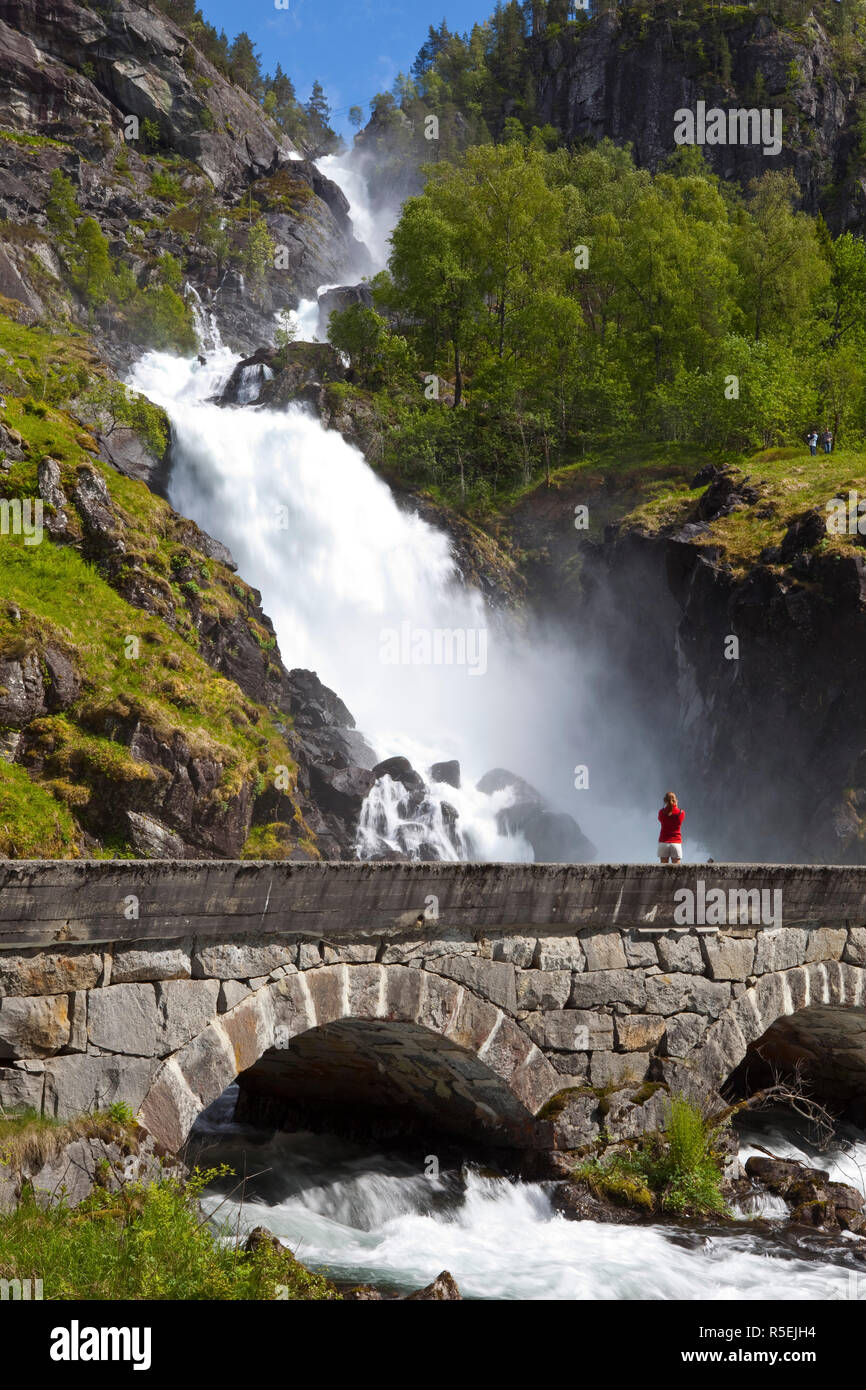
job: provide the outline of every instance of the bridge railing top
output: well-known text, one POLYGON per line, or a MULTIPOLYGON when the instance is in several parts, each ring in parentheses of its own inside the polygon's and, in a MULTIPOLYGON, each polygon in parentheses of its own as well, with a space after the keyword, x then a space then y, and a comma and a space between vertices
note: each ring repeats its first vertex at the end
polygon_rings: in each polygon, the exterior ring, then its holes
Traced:
POLYGON ((276 863, 268 861, 0 861, 0 948, 201 936, 292 935, 312 939, 361 939, 417 933, 509 933, 566 934, 608 928, 641 931, 866 924, 866 866, 741 864, 627 865, 276 863))

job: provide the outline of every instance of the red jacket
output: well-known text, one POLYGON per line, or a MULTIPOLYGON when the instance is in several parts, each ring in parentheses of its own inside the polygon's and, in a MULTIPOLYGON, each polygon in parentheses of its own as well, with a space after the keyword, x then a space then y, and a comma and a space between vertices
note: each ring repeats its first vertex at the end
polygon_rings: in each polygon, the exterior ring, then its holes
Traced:
POLYGON ((659 843, 682 843, 681 829, 685 816, 685 812, 679 808, 671 812, 666 809, 660 810, 658 817, 661 827, 659 843))

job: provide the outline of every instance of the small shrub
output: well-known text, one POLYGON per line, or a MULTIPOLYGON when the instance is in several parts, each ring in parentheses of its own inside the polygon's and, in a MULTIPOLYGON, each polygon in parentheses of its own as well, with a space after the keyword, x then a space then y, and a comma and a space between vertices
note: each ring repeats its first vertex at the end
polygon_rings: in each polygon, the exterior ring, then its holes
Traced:
POLYGON ((574 1170, 574 1179, 585 1182, 594 1193, 625 1205, 680 1214, 725 1213, 726 1207, 721 1191, 721 1164, 714 1145, 720 1130, 710 1128, 697 1106, 683 1097, 675 1096, 670 1099, 664 1130, 646 1138, 639 1146, 585 1161, 574 1170))

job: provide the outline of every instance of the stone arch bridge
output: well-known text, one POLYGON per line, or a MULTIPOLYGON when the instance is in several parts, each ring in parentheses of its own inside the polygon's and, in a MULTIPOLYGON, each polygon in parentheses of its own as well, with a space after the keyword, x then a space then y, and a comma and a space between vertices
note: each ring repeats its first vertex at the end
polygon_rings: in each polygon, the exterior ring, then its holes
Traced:
POLYGON ((569 1150, 591 1141, 602 1128, 621 1137, 657 1125, 665 1089, 713 1096, 759 1040, 771 1038, 777 1057, 802 1060, 821 1088, 843 1104, 866 1092, 866 868, 776 866, 614 866, 194 863, 153 862, 0 862, 0 1102, 64 1118, 124 1100, 160 1142, 177 1150, 201 1112, 237 1079, 252 1111, 302 1105, 411 1114, 440 1128, 521 1150, 569 1150))

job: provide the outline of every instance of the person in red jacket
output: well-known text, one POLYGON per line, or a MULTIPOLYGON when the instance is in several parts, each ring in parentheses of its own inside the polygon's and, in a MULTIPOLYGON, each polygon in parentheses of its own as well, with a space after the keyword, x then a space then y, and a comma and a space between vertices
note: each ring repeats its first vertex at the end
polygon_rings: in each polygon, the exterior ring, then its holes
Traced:
POLYGON ((668 791, 664 798, 664 805, 658 814, 661 829, 659 838, 658 851, 659 858, 662 864, 679 864, 682 860, 682 836, 681 829, 686 813, 679 808, 676 794, 668 791))

